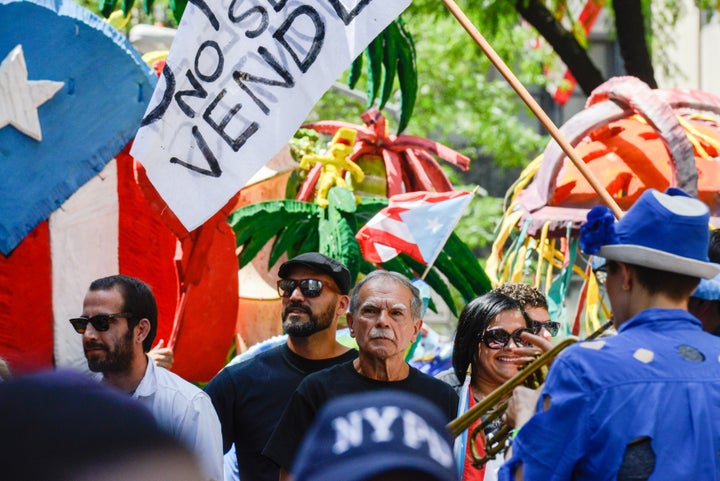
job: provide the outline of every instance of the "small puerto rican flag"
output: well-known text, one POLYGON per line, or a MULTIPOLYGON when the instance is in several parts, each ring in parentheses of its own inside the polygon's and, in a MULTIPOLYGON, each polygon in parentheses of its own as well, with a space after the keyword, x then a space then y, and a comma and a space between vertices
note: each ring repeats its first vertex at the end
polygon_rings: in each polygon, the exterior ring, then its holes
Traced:
POLYGON ((372 218, 367 223, 356 235, 364 258, 373 263, 385 262, 403 253, 426 265, 432 265, 463 214, 473 195, 468 191, 432 192, 419 191, 392 196, 388 205, 372 218))

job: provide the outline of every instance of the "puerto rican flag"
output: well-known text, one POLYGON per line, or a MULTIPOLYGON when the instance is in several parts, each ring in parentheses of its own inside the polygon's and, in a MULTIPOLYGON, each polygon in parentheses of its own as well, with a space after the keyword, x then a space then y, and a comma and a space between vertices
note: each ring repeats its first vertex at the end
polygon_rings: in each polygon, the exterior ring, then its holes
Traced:
POLYGON ((426 265, 431 265, 435 260, 460 219, 473 196, 468 191, 453 191, 440 193, 420 191, 391 196, 389 205, 372 218, 367 223, 356 235, 363 257, 370 262, 377 263, 385 262, 403 253, 426 265))
POLYGON ((151 96, 157 77, 122 33, 71 0, 0 0, 0 174, 0 354, 15 375, 56 367, 87 371, 81 339, 67 320, 82 313, 83 298, 92 279, 119 273, 141 278, 152 287, 159 309, 157 340, 163 339, 175 352, 174 372, 191 381, 207 381, 224 365, 237 317, 238 279, 234 233, 221 214, 191 233, 171 231, 163 214, 167 209, 164 203, 148 194, 153 189, 140 166, 127 152, 151 96))

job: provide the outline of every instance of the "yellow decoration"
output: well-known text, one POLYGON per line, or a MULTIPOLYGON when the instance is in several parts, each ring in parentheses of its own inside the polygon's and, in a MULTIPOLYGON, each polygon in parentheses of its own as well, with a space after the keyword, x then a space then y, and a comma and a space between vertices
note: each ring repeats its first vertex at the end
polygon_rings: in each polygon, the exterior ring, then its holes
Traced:
POLYGON ((343 171, 348 171, 355 182, 360 183, 364 178, 364 173, 360 167, 347 157, 352 153, 357 134, 355 130, 343 127, 337 131, 331 142, 327 153, 323 155, 309 154, 302 157, 299 167, 308 171, 318 163, 322 164, 322 172, 316 186, 316 202, 321 207, 328 207, 327 195, 331 187, 336 186, 350 188, 343 176, 343 171))
POLYGON ((142 55, 142 59, 149 65, 151 66, 155 61, 162 60, 166 59, 170 51, 164 50, 159 50, 157 51, 149 51, 142 55))
POLYGON ((123 15, 122 10, 116 10, 110 14, 106 21, 117 30, 121 30, 125 28, 129 21, 131 17, 131 11, 128 11, 127 17, 123 15))
POLYGON ((598 315, 601 299, 599 288, 595 275, 589 270, 588 280, 587 278, 588 285, 585 303, 585 327, 586 333, 591 333, 598 329, 601 324, 598 315))

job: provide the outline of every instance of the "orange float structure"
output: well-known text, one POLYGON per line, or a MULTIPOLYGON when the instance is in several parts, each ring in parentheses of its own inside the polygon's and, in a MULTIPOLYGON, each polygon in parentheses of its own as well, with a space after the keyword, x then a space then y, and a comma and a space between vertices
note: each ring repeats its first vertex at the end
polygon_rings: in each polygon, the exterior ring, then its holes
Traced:
MULTIPOLYGON (((662 191, 671 186, 679 187, 701 199, 710 209, 712 226, 720 228, 720 98, 706 92, 671 89, 651 89, 637 78, 617 76, 593 91, 587 102, 586 108, 563 125, 561 130, 594 175, 623 210, 627 210, 645 189, 654 188, 662 191)), ((601 203, 599 196, 555 142, 551 141, 542 155, 532 162, 508 192, 503 220, 485 270, 493 282, 525 281, 542 288, 547 292, 558 316, 562 319, 567 308, 565 304, 573 271, 585 279, 580 292, 580 303, 595 309, 600 305, 593 276, 588 276, 589 266, 577 252, 577 233, 589 209, 601 203)), ((576 314, 575 323, 565 319, 567 331, 577 334, 580 329, 580 314, 576 314)), ((586 312, 586 329, 591 330, 597 322, 597 313, 586 312)))

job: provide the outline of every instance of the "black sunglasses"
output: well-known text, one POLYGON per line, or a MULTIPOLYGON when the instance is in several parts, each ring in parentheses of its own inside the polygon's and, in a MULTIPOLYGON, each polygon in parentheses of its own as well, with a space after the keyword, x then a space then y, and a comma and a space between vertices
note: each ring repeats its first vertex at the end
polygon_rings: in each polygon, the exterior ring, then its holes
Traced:
POLYGON ((553 337, 557 335, 559 331, 560 326, 560 322, 550 321, 542 321, 532 320, 532 329, 539 333, 542 328, 546 329, 553 337))
POLYGON ((518 347, 528 347, 532 345, 524 341, 520 336, 522 333, 527 332, 533 334, 537 334, 538 331, 532 328, 520 328, 509 334, 506 330, 499 328, 486 330, 481 340, 482 340, 488 348, 496 350, 503 349, 509 345, 510 339, 512 339, 518 347))
POLYGON ((69 320, 76 332, 83 334, 86 330, 88 322, 90 323, 96 331, 103 332, 109 330, 110 321, 111 319, 120 318, 132 318, 132 313, 118 313, 116 314, 99 314, 89 318, 84 316, 73 318, 69 320))
POLYGON ((324 286, 332 290, 334 289, 328 284, 324 284, 323 281, 315 279, 304 279, 300 280, 286 279, 280 279, 277 283, 278 292, 281 297, 290 297, 297 287, 299 286, 302 294, 306 297, 318 297, 321 293, 324 286))

